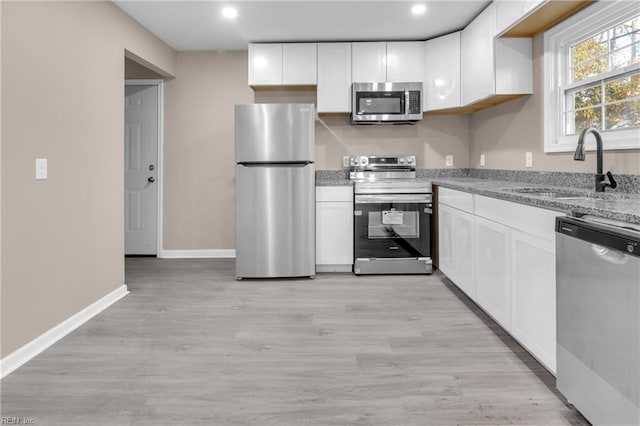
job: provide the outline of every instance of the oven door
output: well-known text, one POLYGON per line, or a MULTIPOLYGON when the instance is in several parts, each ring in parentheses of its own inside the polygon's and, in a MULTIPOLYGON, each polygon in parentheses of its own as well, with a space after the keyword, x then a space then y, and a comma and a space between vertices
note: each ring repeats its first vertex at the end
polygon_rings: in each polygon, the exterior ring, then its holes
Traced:
POLYGON ((430 225, 432 209, 431 194, 371 194, 371 195, 355 195, 354 224, 354 241, 355 257, 360 259, 391 258, 430 258, 430 225))

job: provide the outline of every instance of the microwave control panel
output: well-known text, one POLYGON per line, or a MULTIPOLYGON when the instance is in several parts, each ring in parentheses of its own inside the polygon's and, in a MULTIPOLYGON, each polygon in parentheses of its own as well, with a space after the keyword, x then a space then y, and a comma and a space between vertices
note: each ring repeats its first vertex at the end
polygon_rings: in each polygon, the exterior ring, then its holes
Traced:
POLYGON ((422 106, 420 96, 420 92, 418 91, 409 91, 409 113, 412 114, 420 114, 422 106))

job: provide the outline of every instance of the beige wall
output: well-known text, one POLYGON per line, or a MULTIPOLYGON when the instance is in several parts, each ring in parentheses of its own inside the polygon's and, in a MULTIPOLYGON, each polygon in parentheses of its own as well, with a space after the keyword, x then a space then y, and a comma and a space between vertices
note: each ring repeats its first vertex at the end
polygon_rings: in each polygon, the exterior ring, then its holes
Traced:
POLYGON ((168 76, 175 73, 175 52, 126 15, 111 2, 2 2, 2 161, 1 165, 2 185, 2 358, 124 284, 123 190, 124 60, 125 50, 168 76), (48 158, 49 178, 43 182, 34 180, 34 158, 48 158))
POLYGON ((252 103, 252 91, 247 85, 247 51, 227 51, 223 52, 180 52, 177 56, 176 79, 165 84, 165 102, 163 248, 170 250, 207 249, 234 249, 234 119, 234 104, 252 103))
MULTIPOLYGON (((0 102, 0 360, 3 355, 2 349, 3 347, 1 334, 3 329, 2 326, 3 322, 2 321, 2 286, 2 242, 3 241, 2 234, 2 162, 2 102, 0 102)), ((2 18, 2 6, 0 0, 0 99, 1 100, 3 96, 2 91, 2 18)))
MULTIPOLYGON (((542 171, 595 172, 595 153, 588 152, 585 162, 573 161, 573 153, 561 153, 545 154, 543 148, 543 38, 542 34, 535 37, 533 46, 534 64, 534 94, 500 105, 471 114, 471 129, 470 164, 472 168, 480 168, 480 154, 484 153, 486 158, 485 168, 517 170, 525 170, 524 163, 525 151, 533 152, 533 170, 542 171)), ((604 169, 617 173, 640 174, 640 150, 626 150, 624 151, 606 151, 604 157, 604 169)))

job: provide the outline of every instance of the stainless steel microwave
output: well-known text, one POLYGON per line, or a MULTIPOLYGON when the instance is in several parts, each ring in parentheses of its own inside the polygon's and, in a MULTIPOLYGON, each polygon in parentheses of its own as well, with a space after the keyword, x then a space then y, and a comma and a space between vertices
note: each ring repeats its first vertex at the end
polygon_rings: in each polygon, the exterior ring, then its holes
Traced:
POLYGON ((396 82, 386 82, 382 83, 352 83, 352 100, 351 123, 356 124, 413 124, 423 118, 422 107, 423 83, 419 82, 400 83, 396 82))

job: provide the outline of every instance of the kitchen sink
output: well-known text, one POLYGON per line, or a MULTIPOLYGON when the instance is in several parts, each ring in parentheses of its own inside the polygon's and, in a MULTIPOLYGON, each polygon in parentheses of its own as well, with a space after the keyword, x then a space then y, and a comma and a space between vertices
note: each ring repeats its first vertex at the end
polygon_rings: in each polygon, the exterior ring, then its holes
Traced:
POLYGON ((587 193, 571 192, 559 190, 532 188, 521 188, 517 189, 513 189, 510 191, 534 196, 557 199, 561 200, 584 199, 594 198, 596 196, 587 193))

